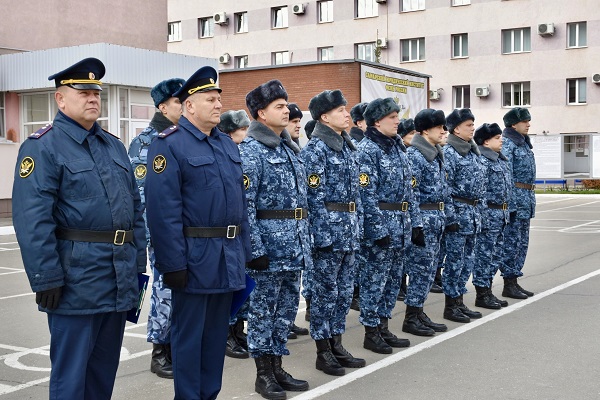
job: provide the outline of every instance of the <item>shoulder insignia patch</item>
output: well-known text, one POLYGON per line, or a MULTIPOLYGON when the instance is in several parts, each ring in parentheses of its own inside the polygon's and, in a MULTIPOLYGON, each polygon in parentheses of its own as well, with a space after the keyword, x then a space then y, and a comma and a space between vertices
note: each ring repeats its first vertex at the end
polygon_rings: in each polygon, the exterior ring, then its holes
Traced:
POLYGON ((166 168, 166 163, 167 165, 166 158, 162 155, 156 155, 153 161, 153 169, 155 173, 159 174, 163 172, 166 168))
POLYGON ((101 128, 104 132, 118 139, 118 140, 122 140, 121 139, 119 136, 115 135, 108 131, 103 128, 101 128))
POLYGON ((411 180, 411 185, 413 188, 417 186, 417 181, 415 177, 413 176, 411 180))
POLYGON ((147 170, 146 165, 142 164, 138 165, 137 165, 134 170, 134 174, 136 179, 142 179, 146 176, 147 170))
POLYGON ((317 174, 310 174, 308 177, 308 186, 313 189, 314 189, 320 186, 321 180, 320 176, 317 174))
POLYGON ((35 132, 30 135, 29 136, 30 139, 37 139, 39 138, 52 129, 52 125, 53 124, 49 123, 47 124, 35 132))
POLYGON ((173 125, 171 126, 160 133, 158 134, 158 138, 164 138, 177 131, 178 129, 179 128, 175 125, 173 125))
POLYGON ((369 175, 366 173, 360 173, 359 178, 359 182, 360 186, 365 187, 369 185, 370 181, 369 175))
POLYGON ((249 177, 245 174, 243 174, 243 183, 245 190, 248 190, 250 186, 250 181, 249 177))
POLYGON ((27 177, 33 172, 35 165, 33 158, 26 156, 28 157, 24 157, 20 164, 19 169, 19 175, 22 179, 27 177))

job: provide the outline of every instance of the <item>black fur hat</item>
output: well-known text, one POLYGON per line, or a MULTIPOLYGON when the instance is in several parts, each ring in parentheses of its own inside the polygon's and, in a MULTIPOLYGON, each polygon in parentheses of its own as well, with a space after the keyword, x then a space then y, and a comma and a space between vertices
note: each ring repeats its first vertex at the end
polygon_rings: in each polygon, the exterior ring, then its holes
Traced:
POLYGON ((290 110, 289 116, 289 120, 295 119, 298 118, 302 119, 303 115, 303 114, 299 107, 294 103, 289 103, 288 106, 289 112, 290 110))
POLYGON ((315 120, 319 120, 320 116, 325 113, 336 108, 347 104, 347 102, 340 90, 325 90, 312 98, 309 103, 308 107, 312 117, 315 120))
POLYGON ((515 107, 507 112, 503 117, 503 121, 506 127, 511 127, 516 124, 522 121, 531 121, 531 115, 527 108, 515 107))
POLYGON ((400 108, 392 98, 388 97, 389 98, 378 98, 370 102, 363 113, 365 121, 368 126, 373 126, 375 122, 380 120, 393 112, 399 112, 400 108))
POLYGON ((218 129, 227 134, 231 133, 241 128, 246 127, 250 125, 250 120, 247 114, 244 110, 231 110, 222 114, 220 122, 218 125, 218 129))
POLYGON ((155 107, 158 107, 162 103, 174 96, 172 95, 181 88, 185 82, 185 80, 180 78, 174 78, 172 79, 164 80, 152 88, 151 92, 151 96, 154 102, 155 107))
POLYGON ((446 129, 446 119, 442 110, 437 110, 429 108, 419 111, 414 119, 415 128, 419 133, 424 131, 440 125, 444 126, 445 131, 446 129))
POLYGON ((487 124, 489 123, 485 123, 477 128, 474 134, 474 140, 477 145, 482 145, 485 141, 494 137, 502 134, 502 130, 497 123, 487 124))
POLYGON ((409 118, 410 119, 402 119, 399 124, 398 127, 397 134, 403 137, 415 130, 415 124, 413 119, 409 118))
POLYGON ((365 120, 364 119, 364 112, 369 103, 365 102, 362 102, 364 103, 359 103, 352 107, 350 111, 351 118, 355 125, 359 121, 365 120))
POLYGON ((446 118, 446 122, 447 130, 452 134, 454 129, 455 128, 465 121, 469 120, 476 121, 474 116, 469 108, 464 108, 462 109, 454 109, 446 118))
POLYGON ((310 120, 305 124, 304 128, 307 138, 310 139, 313 131, 316 125, 317 120, 310 120))
POLYGON ((246 96, 246 104, 251 116, 255 119, 257 119, 259 110, 266 108, 269 104, 278 99, 288 100, 288 94, 279 80, 271 80, 261 85, 249 92, 246 96))

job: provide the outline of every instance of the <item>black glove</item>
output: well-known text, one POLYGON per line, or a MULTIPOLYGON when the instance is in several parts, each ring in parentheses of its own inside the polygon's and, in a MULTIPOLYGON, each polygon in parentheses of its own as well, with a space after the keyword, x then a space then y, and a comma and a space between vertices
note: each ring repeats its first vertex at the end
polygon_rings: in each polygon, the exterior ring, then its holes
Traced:
POLYGON ((49 310, 53 310, 57 308, 62 292, 62 286, 58 287, 39 292, 36 292, 36 303, 42 307, 49 310))
POLYGON ((380 247, 388 247, 391 243, 391 239, 390 235, 386 235, 385 237, 378 239, 374 241, 374 244, 380 247))
POLYGON ((458 223, 454 223, 445 227, 445 232, 458 232, 459 230, 459 225, 458 223))
POLYGON ((246 267, 255 270, 267 270, 269 266, 269 261, 268 256, 264 255, 250 261, 246 263, 246 267))
POLYGON ((412 227, 411 238, 411 242, 416 245, 422 247, 426 245, 425 241, 424 230, 422 227, 414 227, 413 229, 412 227))
POLYGON ((333 244, 330 244, 330 245, 322 247, 319 247, 315 248, 315 251, 318 252, 332 252, 333 250, 333 244))
POLYGON ((510 223, 514 223, 516 221, 517 211, 513 211, 509 213, 509 219, 510 223))
POLYGON ((163 275, 163 282, 172 289, 182 289, 186 287, 188 282, 188 273, 187 269, 178 271, 165 273, 163 275))

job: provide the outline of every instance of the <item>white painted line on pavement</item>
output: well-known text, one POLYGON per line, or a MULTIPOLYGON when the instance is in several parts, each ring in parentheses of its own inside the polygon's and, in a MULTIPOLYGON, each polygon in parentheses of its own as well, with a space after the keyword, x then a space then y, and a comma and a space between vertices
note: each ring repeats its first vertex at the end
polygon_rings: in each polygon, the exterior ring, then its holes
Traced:
POLYGON ((16 295, 1 297, 0 296, 0 300, 4 300, 7 299, 20 297, 33 295, 36 293, 32 292, 30 293, 20 294, 16 295))
POLYGON ((440 334, 415 346, 399 352, 375 363, 362 368, 294 397, 294 400, 308 400, 315 399, 350 383, 411 356, 469 331, 503 316, 511 313, 557 292, 596 276, 600 275, 600 269, 535 295, 529 298, 492 313, 480 319, 474 320, 471 323, 459 326, 446 333, 440 334))
POLYGON ((43 383, 50 381, 50 377, 45 377, 47 378, 44 378, 32 381, 26 382, 25 383, 13 386, 7 385, 0 385, 0 395, 2 395, 15 392, 21 390, 43 383))

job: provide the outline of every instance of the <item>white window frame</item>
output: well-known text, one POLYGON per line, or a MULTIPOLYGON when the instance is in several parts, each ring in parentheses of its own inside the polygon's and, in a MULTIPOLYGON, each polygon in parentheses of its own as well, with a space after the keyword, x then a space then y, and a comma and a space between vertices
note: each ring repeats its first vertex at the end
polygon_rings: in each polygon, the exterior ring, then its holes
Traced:
POLYGON ((236 34, 243 33, 247 33, 248 31, 248 14, 249 13, 245 12, 234 13, 235 32, 236 34))
POLYGON ((453 104, 454 108, 470 108, 470 85, 461 85, 459 86, 453 86, 453 104))
POLYGON ((0 92, 0 138, 6 138, 6 122, 5 103, 5 94, 4 92, 0 92))
POLYGON ((575 78, 573 79, 567 79, 567 105, 578 105, 587 104, 587 78, 575 78), (571 98, 574 98, 574 101, 571 101, 571 98))
POLYGON ((273 7, 271 10, 271 18, 272 16, 271 27, 273 29, 281 29, 289 27, 288 12, 288 6, 282 6, 280 7, 273 7))
POLYGON ((355 0, 356 10, 356 18, 363 18, 378 17, 378 3, 374 0, 355 0))
POLYGON ((452 0, 451 6, 459 6, 470 5, 471 3, 471 1, 469 0, 452 0))
POLYGON ((531 52, 531 30, 530 26, 525 28, 519 28, 502 30, 502 54, 511 54, 531 52), (506 40, 509 39, 510 49, 506 49, 506 40), (506 37, 510 34, 510 38, 506 37), (517 50, 518 47, 521 50, 517 50))
POLYGON ((581 21, 579 22, 567 23, 567 48, 578 48, 587 47, 587 21, 581 21), (575 42, 572 45, 571 42, 575 42))
POLYGON ((407 12, 420 11, 425 10, 425 0, 402 0, 401 3, 401 12, 407 12))
POLYGON ((502 83, 502 101, 503 107, 525 107, 531 105, 531 88, 530 82, 512 82, 502 83), (510 98, 508 100, 506 97, 506 92, 510 92, 509 94, 510 98), (514 101, 517 95, 520 101, 514 101))
POLYGON ((425 37, 421 37, 417 38, 403 39, 401 41, 401 55, 401 62, 410 62, 425 61, 425 37), (405 59, 405 49, 408 45, 408 59, 405 59), (413 53, 415 52, 414 47, 416 46, 417 57, 415 59, 413 53))
POLYGON ((182 39, 181 25, 181 21, 175 21, 173 22, 169 22, 168 25, 168 34, 167 41, 170 42, 174 42, 181 41, 182 39))
POLYGON ((459 34, 455 34, 451 35, 451 58, 455 59, 460 58, 466 58, 469 56, 468 51, 468 33, 463 33, 459 34), (456 41, 458 41, 459 54, 456 54, 456 41))
POLYGON ((238 69, 247 68, 248 66, 248 55, 243 55, 239 56, 235 56, 234 58, 234 62, 235 68, 240 68, 238 69))
POLYGON ((317 2, 318 12, 318 23, 328 23, 333 22, 333 0, 325 0, 317 2))
POLYGON ((356 58, 360 60, 374 62, 376 61, 375 51, 376 47, 376 42, 370 42, 368 43, 362 43, 356 44, 356 58))
POLYGON ((291 60, 291 56, 290 51, 280 51, 278 52, 273 52, 272 55, 272 65, 281 65, 290 64, 291 60))
POLYGON ((199 18, 199 38, 209 38, 214 37, 214 25, 215 27, 214 18, 212 17, 206 17, 204 18, 199 18))
POLYGON ((328 46, 330 47, 322 47, 318 49, 318 59, 322 61, 330 61, 334 59, 334 50, 333 46, 328 46))

